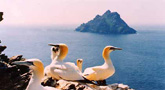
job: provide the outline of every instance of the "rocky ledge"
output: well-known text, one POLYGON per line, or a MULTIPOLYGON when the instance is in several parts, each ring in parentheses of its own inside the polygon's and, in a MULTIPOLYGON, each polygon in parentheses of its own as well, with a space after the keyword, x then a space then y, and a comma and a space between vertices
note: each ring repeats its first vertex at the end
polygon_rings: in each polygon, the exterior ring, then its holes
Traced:
POLYGON ((25 90, 25 89, 27 86, 30 79, 31 74, 29 68, 25 66, 20 66, 12 65, 12 62, 15 61, 21 61, 26 59, 22 58, 22 55, 17 55, 10 58, 8 58, 8 56, 4 54, 2 54, 3 50, 4 50, 8 47, 4 46, 1 46, 0 44, 0 78, 1 76, 0 81, 0 90, 25 90))
MULTIPOLYGON (((61 90, 133 90, 135 89, 131 89, 128 85, 121 84, 117 84, 117 83, 105 86, 99 86, 91 84, 76 82, 62 80, 56 81, 53 80, 53 82, 49 82, 53 79, 51 78, 47 79, 45 79, 49 81, 45 84, 48 84, 45 86, 51 86, 57 88, 61 90)), ((43 81, 42 86, 44 83, 43 81)))
POLYGON ((125 21, 121 19, 120 15, 116 12, 112 12, 109 10, 107 10, 102 16, 98 15, 92 20, 89 21, 89 22, 81 24, 80 26, 76 28, 76 31, 83 32, 90 32, 94 33, 107 34, 132 34, 136 33, 136 30, 135 30, 127 25, 125 21))
MULTIPOLYGON (((12 65, 12 62, 17 61, 24 61, 25 59, 22 55, 18 55, 8 58, 8 56, 1 53, 8 47, 0 45, 0 77, 0 90, 25 90, 29 82, 31 76, 31 72, 28 67, 24 66, 22 66, 12 65)), ((46 76, 42 83, 43 86, 49 86, 57 88, 61 90, 132 90, 134 89, 130 89, 128 85, 118 84, 113 84, 105 86, 99 86, 91 84, 76 82, 74 82, 62 80, 56 81, 58 80, 54 80, 51 78, 46 78, 46 76)))

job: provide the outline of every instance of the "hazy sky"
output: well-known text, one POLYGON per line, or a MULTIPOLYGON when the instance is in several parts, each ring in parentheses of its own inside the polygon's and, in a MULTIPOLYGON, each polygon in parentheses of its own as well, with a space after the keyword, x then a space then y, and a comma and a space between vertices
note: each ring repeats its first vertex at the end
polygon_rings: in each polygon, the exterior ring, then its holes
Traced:
POLYGON ((92 19, 98 14, 102 15, 108 9, 113 12, 117 12, 120 14, 121 18, 125 20, 129 25, 165 25, 165 0, 0 0, 0 11, 4 12, 4 19, 1 23, 1 24, 6 25, 57 25, 70 25, 74 24, 78 25, 84 22, 86 23, 88 21, 92 19))

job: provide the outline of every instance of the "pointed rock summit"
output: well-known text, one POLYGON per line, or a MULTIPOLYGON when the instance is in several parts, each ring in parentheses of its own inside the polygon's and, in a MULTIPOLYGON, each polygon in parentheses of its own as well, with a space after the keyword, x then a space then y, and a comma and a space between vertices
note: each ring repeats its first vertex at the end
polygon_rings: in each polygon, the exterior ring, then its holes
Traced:
POLYGON ((108 10, 102 15, 105 16, 110 15, 112 13, 110 12, 112 11, 108 10))
POLYGON ((132 34, 136 33, 136 30, 135 30, 127 25, 126 22, 121 19, 119 14, 116 12, 112 12, 109 10, 107 10, 102 16, 98 15, 92 20, 89 21, 89 22, 81 24, 80 26, 76 28, 76 31, 85 32, 99 33, 104 34, 132 34))

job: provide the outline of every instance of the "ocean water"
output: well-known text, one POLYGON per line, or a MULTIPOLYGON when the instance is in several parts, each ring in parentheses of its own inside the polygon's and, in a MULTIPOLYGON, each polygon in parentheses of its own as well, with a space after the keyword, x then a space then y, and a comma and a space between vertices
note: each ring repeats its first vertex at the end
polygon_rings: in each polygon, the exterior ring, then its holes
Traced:
POLYGON ((71 29, 66 29, 62 30, 54 28, 28 28, 22 27, 20 28, 0 28, 0 39, 3 45, 7 45, 7 48, 4 53, 10 56, 18 55, 19 54, 23 55, 23 57, 28 58, 38 58, 42 60, 44 64, 44 66, 49 65, 51 61, 50 56, 50 46, 48 46, 48 43, 63 43, 67 44, 69 48, 69 52, 65 60, 66 61, 76 62, 76 58, 80 58, 84 59, 83 65, 83 69, 89 67, 99 65, 103 65, 104 61, 102 57, 102 51, 105 46, 111 45, 122 48, 124 50, 115 51, 110 54, 112 61, 116 70, 115 74, 111 77, 107 79, 107 84, 117 83, 121 83, 128 84, 132 88, 139 90, 165 90, 165 35, 165 31, 154 30, 150 30, 138 31, 138 34, 124 35, 103 35, 90 33, 86 33, 76 32, 71 29))

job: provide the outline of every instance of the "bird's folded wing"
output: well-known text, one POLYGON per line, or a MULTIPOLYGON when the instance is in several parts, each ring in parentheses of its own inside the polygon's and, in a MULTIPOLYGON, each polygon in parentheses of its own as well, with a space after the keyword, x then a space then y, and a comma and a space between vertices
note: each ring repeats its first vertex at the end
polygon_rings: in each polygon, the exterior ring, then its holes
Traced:
POLYGON ((52 68, 55 70, 56 69, 63 70, 67 70, 67 67, 63 65, 56 65, 52 68))
POLYGON ((91 68, 87 68, 87 70, 86 68, 83 74, 83 76, 87 76, 96 72, 91 68))
POLYGON ((69 67, 67 68, 71 67, 75 69, 76 71, 80 71, 78 67, 73 63, 70 62, 66 62, 65 65, 69 67))
POLYGON ((66 62, 65 64, 73 66, 77 66, 75 64, 70 62, 66 62))
POLYGON ((96 72, 101 71, 103 69, 98 67, 93 67, 92 70, 96 72))

